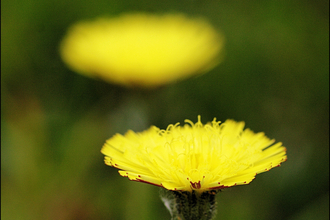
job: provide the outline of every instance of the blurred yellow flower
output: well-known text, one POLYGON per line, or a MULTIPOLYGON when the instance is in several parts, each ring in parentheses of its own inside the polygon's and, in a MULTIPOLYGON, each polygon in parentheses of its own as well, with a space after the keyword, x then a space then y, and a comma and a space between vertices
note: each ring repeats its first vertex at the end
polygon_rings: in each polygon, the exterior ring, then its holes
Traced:
POLYGON ((256 174, 264 172, 278 166, 287 159, 286 152, 286 148, 280 143, 273 144, 275 140, 271 140, 262 133, 255 133, 249 129, 244 129, 244 122, 236 122, 232 120, 228 120, 221 124, 215 118, 213 121, 203 125, 198 116, 198 122, 194 124, 189 120, 185 120, 186 124, 181 127, 178 123, 174 125, 170 124, 166 130, 161 130, 154 126, 144 132, 136 133, 132 131, 128 131, 124 136, 117 134, 107 141, 104 145, 101 151, 105 156, 105 163, 110 166, 120 169, 120 175, 127 177, 131 180, 147 183, 163 187, 169 190, 188 191, 196 190, 200 192, 229 187, 237 185, 248 184, 255 178, 256 174))
POLYGON ((164 84, 199 73, 204 73, 217 65, 220 60, 219 54, 223 46, 223 37, 208 23, 201 19, 190 19, 181 14, 154 15, 139 13, 126 14, 116 18, 101 18, 97 20, 88 22, 80 22, 71 27, 61 43, 60 48, 61 57, 68 66, 73 70, 79 73, 92 77, 100 78, 109 82, 121 84, 127 86, 154 87, 164 84))

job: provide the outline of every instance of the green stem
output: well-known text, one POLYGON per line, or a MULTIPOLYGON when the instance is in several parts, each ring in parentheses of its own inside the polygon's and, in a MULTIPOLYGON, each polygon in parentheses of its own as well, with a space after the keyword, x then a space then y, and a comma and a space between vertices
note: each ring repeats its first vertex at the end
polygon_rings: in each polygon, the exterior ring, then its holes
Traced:
POLYGON ((173 220, 210 220, 214 218, 216 213, 216 202, 215 198, 217 191, 214 190, 205 192, 199 193, 195 191, 190 192, 184 191, 183 192, 177 191, 172 191, 161 188, 160 194, 163 202, 170 212, 173 220))

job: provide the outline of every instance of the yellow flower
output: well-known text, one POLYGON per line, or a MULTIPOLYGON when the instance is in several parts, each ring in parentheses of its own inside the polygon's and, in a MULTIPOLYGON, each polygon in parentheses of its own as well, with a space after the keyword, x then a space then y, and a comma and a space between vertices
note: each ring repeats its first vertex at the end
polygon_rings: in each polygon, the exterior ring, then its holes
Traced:
POLYGON ((60 48, 61 57, 68 66, 73 70, 79 73, 92 77, 100 78, 109 82, 121 84, 127 86, 154 87, 187 77, 194 74, 206 72, 219 63, 219 53, 223 46, 223 37, 208 23, 201 19, 190 19, 181 14, 154 15, 139 13, 132 14, 126 14, 116 18, 101 18, 95 21, 81 22, 71 27, 62 42, 60 48))
POLYGON ((264 172, 278 166, 287 159, 286 152, 286 148, 280 143, 273 144, 274 140, 269 139, 262 133, 255 133, 249 129, 244 129, 244 122, 236 122, 232 120, 228 120, 221 124, 216 119, 204 125, 201 123, 199 115, 198 122, 194 124, 189 120, 185 120, 186 124, 181 127, 178 123, 174 125, 170 124, 166 130, 162 130, 154 126, 144 132, 136 133, 132 131, 128 131, 124 136, 117 134, 108 140, 103 147, 101 151, 105 156, 105 163, 110 166, 120 169, 120 175, 127 177, 131 180, 147 183, 163 187, 169 190, 188 191, 196 190, 200 192, 229 187, 237 185, 248 184, 255 178, 256 174, 264 172))

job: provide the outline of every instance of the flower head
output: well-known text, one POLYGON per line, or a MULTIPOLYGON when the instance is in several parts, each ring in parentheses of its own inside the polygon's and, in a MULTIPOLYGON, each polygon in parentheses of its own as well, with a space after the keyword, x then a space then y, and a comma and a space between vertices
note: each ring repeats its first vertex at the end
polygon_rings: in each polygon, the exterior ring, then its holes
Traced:
POLYGON ((154 126, 144 132, 136 133, 132 131, 128 131, 124 136, 117 134, 106 142, 101 151, 105 156, 105 163, 110 166, 120 169, 120 175, 127 177, 131 180, 148 183, 163 187, 169 190, 190 191, 194 190, 203 192, 215 189, 219 189, 237 185, 248 184, 255 178, 256 174, 264 172, 278 166, 287 159, 286 152, 286 148, 280 143, 273 144, 274 140, 269 139, 262 133, 255 133, 249 129, 244 129, 244 122, 236 122, 232 120, 227 120, 221 124, 215 119, 211 122, 204 125, 200 122, 200 116, 195 124, 189 120, 185 120, 186 124, 181 127, 178 123, 174 125, 169 125, 166 130, 162 130, 154 126))
POLYGON ((60 47, 61 57, 70 68, 79 73, 92 77, 100 78, 109 82, 121 84, 127 86, 155 87, 164 84, 199 73, 203 73, 212 68, 219 62, 219 53, 223 46, 223 37, 207 22, 201 19, 190 19, 180 14, 155 15, 139 13, 133 14, 126 14, 116 18, 101 18, 97 20, 88 22, 81 22, 71 27, 62 42, 60 47))

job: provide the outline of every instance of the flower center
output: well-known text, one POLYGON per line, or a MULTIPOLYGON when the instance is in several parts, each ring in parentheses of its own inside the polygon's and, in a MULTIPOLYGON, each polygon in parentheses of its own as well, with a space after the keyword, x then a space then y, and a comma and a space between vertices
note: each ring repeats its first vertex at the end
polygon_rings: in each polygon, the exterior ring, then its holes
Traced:
POLYGON ((190 183, 192 187, 192 188, 196 189, 200 189, 201 188, 201 184, 200 181, 192 183, 194 182, 190 181, 190 183))

